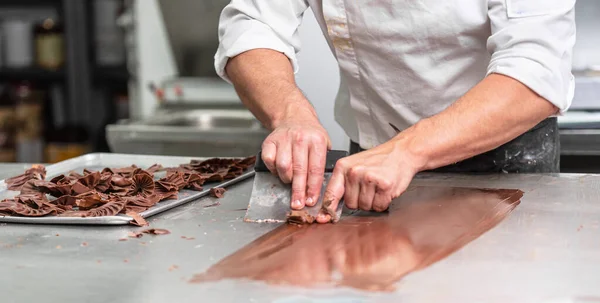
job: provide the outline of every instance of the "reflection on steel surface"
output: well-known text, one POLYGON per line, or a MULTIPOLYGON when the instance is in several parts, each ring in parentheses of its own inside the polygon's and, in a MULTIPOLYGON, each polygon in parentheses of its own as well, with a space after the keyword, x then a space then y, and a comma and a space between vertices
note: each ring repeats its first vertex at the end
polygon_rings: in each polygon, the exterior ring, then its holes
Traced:
POLYGON ((258 280, 273 284, 282 284, 308 287, 335 286, 344 286, 376 291, 393 290, 393 284, 410 272, 421 269, 450 255, 498 224, 518 205, 523 194, 521 190, 452 188, 444 187, 413 187, 393 202, 388 213, 378 214, 359 212, 344 218, 337 224, 315 225, 306 226, 284 225, 265 235, 219 262, 202 274, 195 276, 192 282, 207 282, 230 278, 258 280))

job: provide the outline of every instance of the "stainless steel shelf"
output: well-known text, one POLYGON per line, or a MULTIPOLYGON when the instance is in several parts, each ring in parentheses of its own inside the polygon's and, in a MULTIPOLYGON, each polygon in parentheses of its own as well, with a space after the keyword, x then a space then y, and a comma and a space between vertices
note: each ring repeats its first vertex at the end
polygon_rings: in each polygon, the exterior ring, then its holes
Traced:
POLYGON ((585 156, 600 156, 600 129, 560 129, 561 155, 574 156, 580 155, 585 156))

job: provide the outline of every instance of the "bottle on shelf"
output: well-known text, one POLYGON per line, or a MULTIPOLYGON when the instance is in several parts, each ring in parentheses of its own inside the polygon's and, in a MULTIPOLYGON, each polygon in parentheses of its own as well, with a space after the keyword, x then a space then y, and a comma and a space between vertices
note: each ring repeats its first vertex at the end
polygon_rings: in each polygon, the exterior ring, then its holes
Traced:
POLYGON ((4 163, 7 162, 14 162, 16 159, 15 134, 15 110, 14 101, 9 91, 9 85, 2 85, 0 88, 0 162, 4 163))
POLYGON ((42 68, 52 70, 56 70, 63 67, 65 60, 64 33, 64 29, 62 24, 54 19, 49 18, 36 25, 34 30, 35 42, 35 57, 37 65, 42 68))
POLYGON ((14 86, 13 90, 13 94, 15 102, 15 115, 17 123, 16 132, 16 158, 17 162, 28 163, 41 163, 43 160, 43 136, 42 138, 44 120, 43 113, 43 109, 44 95, 43 91, 36 89, 28 82, 24 81, 14 86))

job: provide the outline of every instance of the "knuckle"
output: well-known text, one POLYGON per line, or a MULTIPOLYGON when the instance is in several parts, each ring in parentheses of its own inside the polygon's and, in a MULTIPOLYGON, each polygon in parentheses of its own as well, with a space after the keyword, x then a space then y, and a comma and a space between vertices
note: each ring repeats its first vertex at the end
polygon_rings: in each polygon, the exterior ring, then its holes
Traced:
POLYGON ((345 159, 347 158, 343 158, 343 159, 338 160, 335 165, 335 167, 334 169, 342 170, 343 171, 347 169, 348 167, 348 160, 345 159))
POLYGON ((277 168, 280 170, 285 171, 289 170, 289 169, 291 165, 289 161, 285 159, 281 159, 277 161, 277 168))
POLYGON ((372 184, 377 183, 378 176, 372 172, 366 172, 364 176, 363 181, 368 184, 372 184))
POLYGON ((292 135, 293 141, 296 144, 301 144, 305 142, 306 141, 306 137, 304 133, 302 132, 297 132, 292 135))
POLYGON ((360 169, 356 167, 352 167, 348 169, 347 174, 348 178, 353 181, 358 180, 360 176, 360 169))
POLYGON ((382 180, 378 180, 377 184, 378 184, 377 186, 380 190, 385 191, 389 191, 392 187, 393 183, 390 181, 386 179, 380 179, 382 180))
POLYGON ((275 160, 275 156, 272 154, 262 154, 262 159, 264 163, 268 165, 270 164, 274 164, 275 160))
POLYGON ((317 134, 312 136, 312 142, 316 144, 317 145, 323 145, 327 142, 326 141, 325 137, 321 134, 317 134))

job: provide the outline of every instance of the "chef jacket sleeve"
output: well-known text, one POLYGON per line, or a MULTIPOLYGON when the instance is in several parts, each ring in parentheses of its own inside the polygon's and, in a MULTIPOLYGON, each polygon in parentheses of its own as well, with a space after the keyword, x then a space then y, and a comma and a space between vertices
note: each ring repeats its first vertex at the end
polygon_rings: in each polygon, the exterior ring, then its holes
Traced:
POLYGON ((290 60, 296 74, 298 67, 296 54, 300 49, 300 40, 298 31, 304 12, 309 8, 306 0, 233 0, 223 10, 221 14, 218 33, 220 42, 215 58, 215 67, 217 74, 225 80, 231 82, 225 72, 225 67, 229 59, 249 50, 262 48, 274 50, 285 54, 290 60))
POLYGON ((487 74, 495 73, 506 75, 519 81, 560 109, 561 113, 565 112, 571 104, 574 92, 574 78, 571 72, 571 62, 576 35, 576 30, 574 10, 575 0, 545 0, 541 1, 521 0, 488 0, 488 14, 490 19, 492 35, 488 38, 487 47, 492 55, 487 74))

